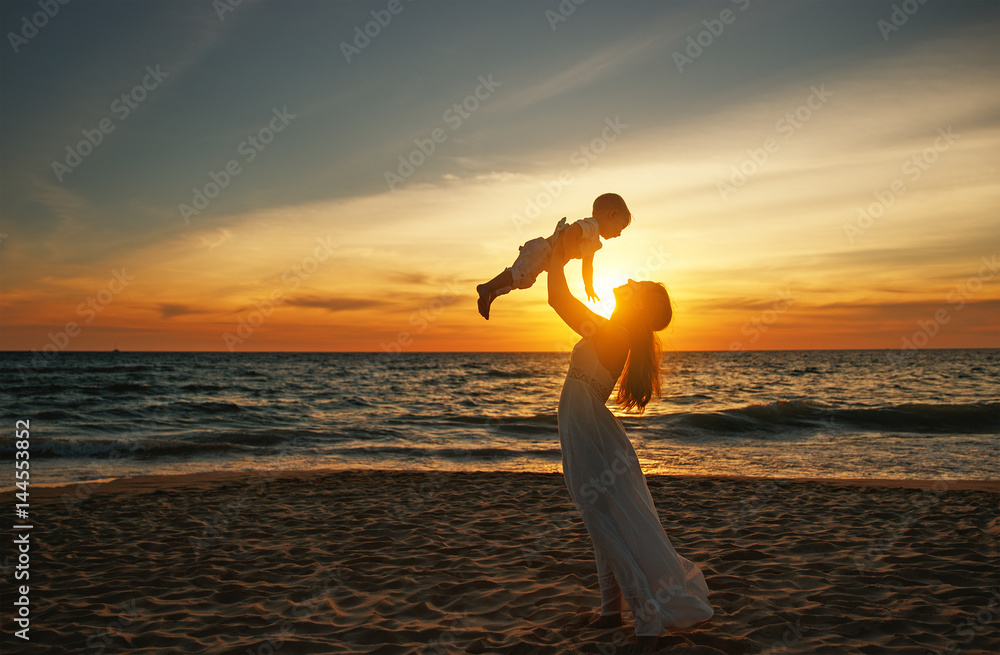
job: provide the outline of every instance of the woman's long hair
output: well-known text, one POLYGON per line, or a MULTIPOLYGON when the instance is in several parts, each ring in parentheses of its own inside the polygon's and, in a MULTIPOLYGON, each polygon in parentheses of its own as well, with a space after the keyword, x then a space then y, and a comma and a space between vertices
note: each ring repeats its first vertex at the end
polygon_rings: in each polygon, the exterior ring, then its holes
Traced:
POLYGON ((616 402, 623 411, 634 410, 641 414, 648 403, 653 397, 658 397, 661 391, 659 362, 661 351, 656 332, 665 328, 672 318, 672 310, 668 293, 662 284, 651 282, 640 282, 641 291, 637 299, 642 299, 642 309, 637 310, 636 317, 629 329, 630 349, 617 391, 616 402))

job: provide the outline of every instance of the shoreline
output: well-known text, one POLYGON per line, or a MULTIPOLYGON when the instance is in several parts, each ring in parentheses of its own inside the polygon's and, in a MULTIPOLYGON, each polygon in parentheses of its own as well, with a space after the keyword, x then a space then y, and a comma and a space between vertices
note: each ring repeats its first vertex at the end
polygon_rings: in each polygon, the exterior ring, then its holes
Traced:
MULTIPOLYGON (((447 476, 493 477, 497 476, 552 477, 563 478, 562 473, 521 471, 458 471, 418 469, 319 468, 315 469, 297 469, 218 471, 110 478, 59 483, 31 484, 29 490, 31 500, 35 503, 60 498, 67 488, 86 486, 92 495, 138 494, 181 489, 207 489, 253 479, 277 480, 282 479, 305 479, 314 480, 340 476, 374 475, 426 477, 447 476)), ((734 476, 703 474, 645 474, 648 481, 669 481, 739 483, 803 484, 863 488, 920 489, 947 491, 973 491, 1000 494, 1000 480, 980 480, 853 478, 797 478, 734 476)), ((0 490, 0 498, 9 502, 19 490, 14 487, 0 490)))

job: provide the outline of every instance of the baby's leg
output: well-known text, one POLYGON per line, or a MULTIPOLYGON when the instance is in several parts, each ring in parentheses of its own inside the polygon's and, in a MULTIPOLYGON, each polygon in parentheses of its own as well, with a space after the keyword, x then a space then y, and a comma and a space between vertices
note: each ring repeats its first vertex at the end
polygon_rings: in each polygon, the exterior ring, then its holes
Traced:
POLYGON ((527 242, 519 248, 519 255, 511 267, 507 269, 490 281, 478 287, 479 299, 478 303, 480 314, 488 320, 490 306, 497 296, 508 292, 513 288, 525 289, 532 286, 540 272, 545 269, 552 248, 544 238, 536 238, 527 242))
POLYGON ((484 284, 478 285, 477 289, 479 297, 478 302, 479 313, 488 320, 491 305, 498 295, 497 292, 501 289, 512 287, 513 281, 510 269, 505 269, 504 271, 488 282, 484 284))

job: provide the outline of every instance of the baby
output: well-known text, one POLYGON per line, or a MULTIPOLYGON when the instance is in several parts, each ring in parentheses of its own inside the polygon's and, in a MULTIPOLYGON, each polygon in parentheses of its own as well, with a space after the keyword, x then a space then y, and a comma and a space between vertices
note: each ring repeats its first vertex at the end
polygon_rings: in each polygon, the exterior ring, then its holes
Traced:
POLYGON ((602 247, 600 236, 605 239, 616 238, 631 222, 631 214, 621 196, 609 192, 596 198, 593 204, 592 216, 567 225, 565 217, 559 221, 553 234, 547 238, 540 237, 530 240, 520 247, 520 253, 513 264, 491 280, 477 287, 479 313, 488 320, 491 305, 498 295, 504 295, 514 288, 526 289, 532 286, 540 272, 548 270, 552 247, 558 239, 567 239, 566 252, 570 259, 582 259, 582 274, 588 300, 599 300, 593 288, 593 254, 602 247))

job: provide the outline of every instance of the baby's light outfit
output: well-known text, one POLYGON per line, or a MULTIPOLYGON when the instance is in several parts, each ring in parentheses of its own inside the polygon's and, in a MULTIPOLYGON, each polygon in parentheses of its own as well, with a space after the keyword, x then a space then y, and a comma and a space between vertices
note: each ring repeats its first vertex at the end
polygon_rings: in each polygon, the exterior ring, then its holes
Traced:
POLYGON ((567 218, 563 217, 558 223, 552 235, 547 238, 541 237, 529 240, 519 248, 520 252, 516 260, 509 269, 513 280, 512 286, 499 289, 497 295, 508 293, 512 289, 526 289, 531 287, 540 273, 548 270, 552 251, 552 245, 563 231, 572 225, 581 225, 583 235, 579 241, 579 248, 567 254, 573 259, 581 259, 593 255, 602 247, 598 222, 592 217, 581 219, 571 224, 566 224, 567 218))

